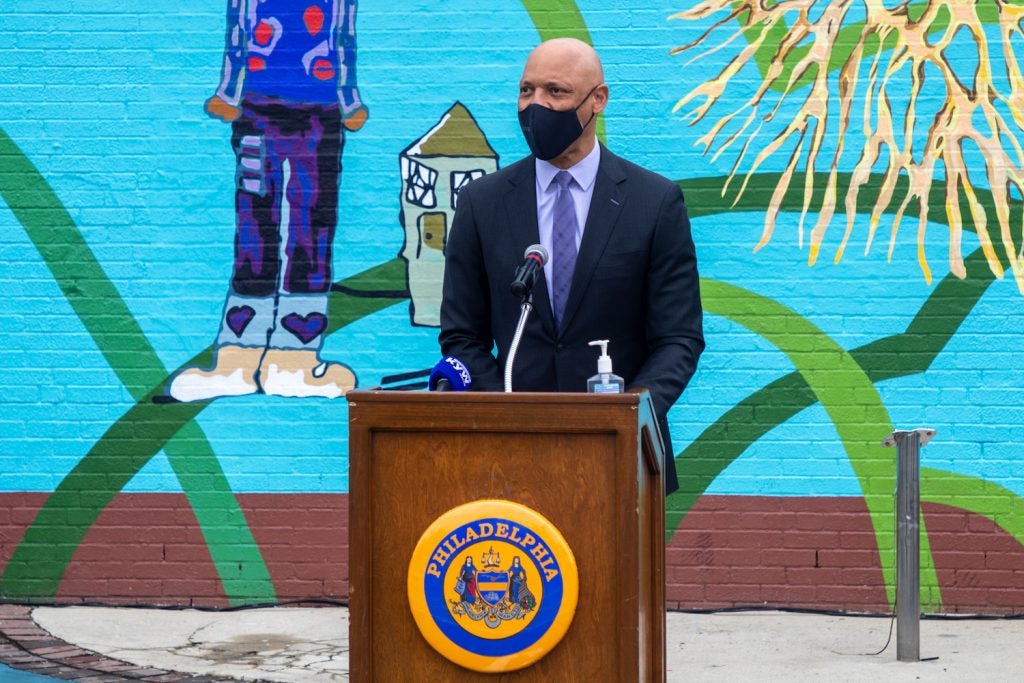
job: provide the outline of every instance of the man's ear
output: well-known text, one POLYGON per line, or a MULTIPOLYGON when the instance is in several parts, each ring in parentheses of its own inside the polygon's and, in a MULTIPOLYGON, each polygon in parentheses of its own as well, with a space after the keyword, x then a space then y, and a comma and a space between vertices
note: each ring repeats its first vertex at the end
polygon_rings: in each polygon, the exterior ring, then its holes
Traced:
POLYGON ((609 94, 609 90, 606 84, 603 83, 595 89, 592 97, 593 107, 593 111, 595 115, 601 114, 605 108, 608 102, 609 94))

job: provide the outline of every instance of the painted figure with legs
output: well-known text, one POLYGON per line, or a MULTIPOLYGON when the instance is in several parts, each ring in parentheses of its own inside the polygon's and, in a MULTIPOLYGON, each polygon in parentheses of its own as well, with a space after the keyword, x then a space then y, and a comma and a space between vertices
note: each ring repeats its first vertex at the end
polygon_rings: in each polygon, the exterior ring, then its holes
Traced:
POLYGON ((332 249, 338 214, 337 206, 344 132, 361 129, 368 116, 355 83, 355 0, 228 0, 228 24, 222 83, 206 104, 207 114, 232 124, 232 145, 236 156, 235 191, 236 224, 233 273, 216 343, 214 363, 210 368, 187 368, 172 379, 168 393, 179 401, 193 401, 263 392, 270 395, 340 397, 356 385, 355 374, 345 365, 320 359, 320 351, 328 324, 328 302, 332 278, 332 249))

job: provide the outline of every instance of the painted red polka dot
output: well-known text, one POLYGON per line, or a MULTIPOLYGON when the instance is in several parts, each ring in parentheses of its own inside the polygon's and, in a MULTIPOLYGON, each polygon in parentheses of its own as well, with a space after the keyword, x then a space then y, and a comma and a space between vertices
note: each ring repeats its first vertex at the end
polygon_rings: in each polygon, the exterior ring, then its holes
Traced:
POLYGON ((321 58, 317 58, 312 65, 312 73, 317 79, 324 80, 329 80, 335 76, 335 69, 329 60, 321 58))
POLYGON ((274 31, 273 26, 265 21, 260 21, 254 31, 254 39, 256 43, 261 46, 265 46, 269 45, 273 37, 274 31))
POLYGON ((262 57, 252 56, 248 60, 248 69, 253 72, 261 71, 266 68, 266 62, 262 57))
POLYGON ((303 19, 308 32, 312 36, 317 35, 323 27, 324 17, 323 11, 317 6, 308 6, 303 15, 303 19))

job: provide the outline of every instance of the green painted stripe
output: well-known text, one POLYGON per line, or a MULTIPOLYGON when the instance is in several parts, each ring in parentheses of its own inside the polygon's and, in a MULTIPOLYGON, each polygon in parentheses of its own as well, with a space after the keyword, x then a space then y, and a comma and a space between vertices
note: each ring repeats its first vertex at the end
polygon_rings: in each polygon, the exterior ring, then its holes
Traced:
MULTIPOLYGON (((681 488, 667 499, 667 535, 670 539, 688 511, 719 475, 751 445, 770 431, 818 400, 798 371, 774 381, 741 401, 710 426, 676 458, 681 488)), ((978 249, 964 261, 971 278, 961 281, 950 273, 938 284, 908 327, 903 333, 870 343, 851 352, 854 359, 874 382, 926 371, 994 280, 982 251, 978 249)), ((703 178, 679 182, 688 199, 691 216, 697 217, 722 213, 731 209, 731 202, 722 196, 716 179, 703 178)), ((751 179, 744 206, 765 209, 779 175, 759 174, 751 179)), ((865 202, 881 179, 874 175, 862 191, 859 212, 871 211, 865 202)), ((790 196, 783 202, 782 211, 800 210, 799 198, 790 196)), ((923 598, 923 605, 937 605, 938 586, 923 598)), ((844 193, 849 184, 849 174, 842 174, 838 181, 838 192, 844 193)), ((987 213, 995 212, 990 194, 980 198, 987 213)), ((815 187, 822 188, 825 174, 817 174, 815 187)), ((945 214, 935 217, 936 223, 945 220, 945 214)), ((926 535, 922 547, 928 547, 926 535)))
MULTIPOLYGON (((688 511, 716 477, 758 439, 817 400, 798 373, 791 373, 772 382, 741 401, 706 429, 677 458, 682 488, 668 499, 667 529, 674 530, 688 511)), ((970 277, 963 281, 948 273, 936 286, 904 332, 870 343, 850 352, 874 382, 925 372, 953 335, 994 280, 982 251, 978 249, 964 260, 970 277)), ((721 195, 721 178, 700 178, 678 182, 686 195, 690 217, 697 218, 732 211, 731 200, 721 195)), ((767 209, 780 174, 760 174, 752 176, 744 201, 744 209, 763 211, 767 209)), ((869 199, 882 181, 882 175, 873 175, 860 194, 858 213, 870 213, 869 199)), ((782 203, 781 211, 800 211, 803 202, 790 192, 782 203)), ((990 216, 995 210, 991 195, 978 194, 978 199, 990 216)), ((837 183, 838 194, 845 194, 850 178, 850 174, 840 174, 837 183)), ((816 193, 822 193, 827 174, 815 174, 816 193)), ((932 206, 938 205, 940 190, 934 187, 929 201, 932 206)), ((945 211, 932 217, 939 224, 947 220, 945 211)), ((904 192, 908 183, 901 178, 896 193, 904 192)), ((915 200, 907 209, 909 214, 917 210, 915 200)), ((1013 211, 1021 210, 1021 202, 1014 202, 1013 211)), ((964 224, 964 230, 973 231, 973 225, 964 224)), ((965 216, 969 208, 961 205, 965 216)))
MULTIPOLYGON (((193 419, 210 403, 153 404, 151 395, 163 393, 161 388, 142 398, 98 440, 91 450, 48 498, 6 567, 0 589, 0 597, 18 600, 45 600, 56 595, 62 576, 84 535, 114 497, 162 447, 170 458, 177 447, 189 452, 210 447, 193 419)), ((263 580, 253 564, 252 551, 238 540, 239 530, 250 533, 229 489, 226 495, 206 493, 224 477, 212 452, 209 457, 181 457, 186 468, 176 472, 195 512, 202 515, 201 528, 231 605, 272 602, 276 599, 269 578, 263 580)), ((355 297, 334 292, 330 300, 331 318, 329 332, 394 303, 392 298, 355 297)), ((370 286, 387 292, 404 288, 404 264, 398 258, 342 282, 354 290, 370 286)), ((212 346, 181 367, 210 362, 212 346)))
POLYGON ((0 583, 0 597, 11 600, 50 600, 57 595, 63 575, 82 539, 102 511, 152 456, 134 448, 141 438, 168 441, 200 411, 200 406, 183 404, 159 406, 149 403, 138 403, 121 419, 113 425, 50 495, 24 536, 7 565, 0 583))
MULTIPOLYGON (((539 34, 541 41, 562 37, 575 38, 593 46, 589 31, 583 16, 574 0, 522 0, 522 4, 527 11, 539 34)), ((603 114, 598 117, 595 127, 596 136, 602 143, 606 143, 606 129, 605 118, 603 114)))
POLYGON ((571 0, 522 0, 523 5, 537 29, 542 41, 560 37, 569 37, 577 39, 592 45, 590 34, 585 21, 575 1, 571 0))
POLYGON ((108 278, 61 202, 44 178, 8 135, 0 128, 0 194, 39 252, 62 292, 109 365, 134 398, 138 399, 163 380, 166 374, 156 354, 113 284, 108 278))
MULTIPOLYGON (((154 433, 165 434, 166 455, 192 507, 229 600, 234 604, 250 600, 267 602, 275 600, 275 592, 262 556, 219 464, 200 427, 188 418, 171 429, 165 414, 155 411, 133 431, 124 434, 115 429, 65 478, 44 505, 5 568, 0 584, 0 596, 15 599, 53 599, 77 545, 106 505, 149 458, 140 461, 133 448, 124 448, 154 433)), ((129 310, 49 184, 6 133, 0 129, 0 194, 33 242, 67 300, 116 375, 136 400, 147 403, 163 384, 167 372, 129 310)))
MULTIPOLYGON (((668 499, 668 528, 674 530, 688 511, 721 472, 755 442, 776 427, 815 403, 817 398, 797 371, 777 379, 742 400, 705 429, 676 459, 682 487, 668 499)), ((872 381, 876 382, 926 372, 995 278, 987 270, 985 257, 980 248, 964 260, 968 271, 977 275, 962 281, 950 273, 939 283, 905 331, 853 349, 850 353, 872 381)))
MULTIPOLYGON (((837 432, 860 484, 876 535, 884 579, 890 603, 895 600, 895 547, 893 535, 895 473, 894 450, 881 447, 881 441, 894 430, 888 413, 873 383, 849 353, 808 320, 779 303, 738 286, 708 279, 701 279, 702 301, 708 313, 722 316, 743 326, 761 336, 782 351, 793 364, 827 412, 837 432)), ((922 566, 922 586, 939 586, 930 554, 922 566)))
POLYGON ((923 467, 921 471, 921 501, 941 504, 968 511, 990 519, 1024 546, 1024 499, 1013 492, 993 482, 970 476, 931 468, 923 467))

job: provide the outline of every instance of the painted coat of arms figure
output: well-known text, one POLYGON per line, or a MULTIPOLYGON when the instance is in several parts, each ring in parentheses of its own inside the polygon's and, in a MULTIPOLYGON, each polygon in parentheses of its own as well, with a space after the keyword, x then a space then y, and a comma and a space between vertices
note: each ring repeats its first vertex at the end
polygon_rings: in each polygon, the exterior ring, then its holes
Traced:
POLYGON ((475 621, 483 621, 490 629, 497 629, 503 622, 525 618, 536 606, 536 599, 527 587, 527 573, 518 556, 513 558, 512 564, 508 570, 501 570, 501 555, 491 549, 480 557, 483 570, 478 571, 468 555, 454 590, 460 599, 450 601, 452 614, 458 617, 466 616, 475 621))

